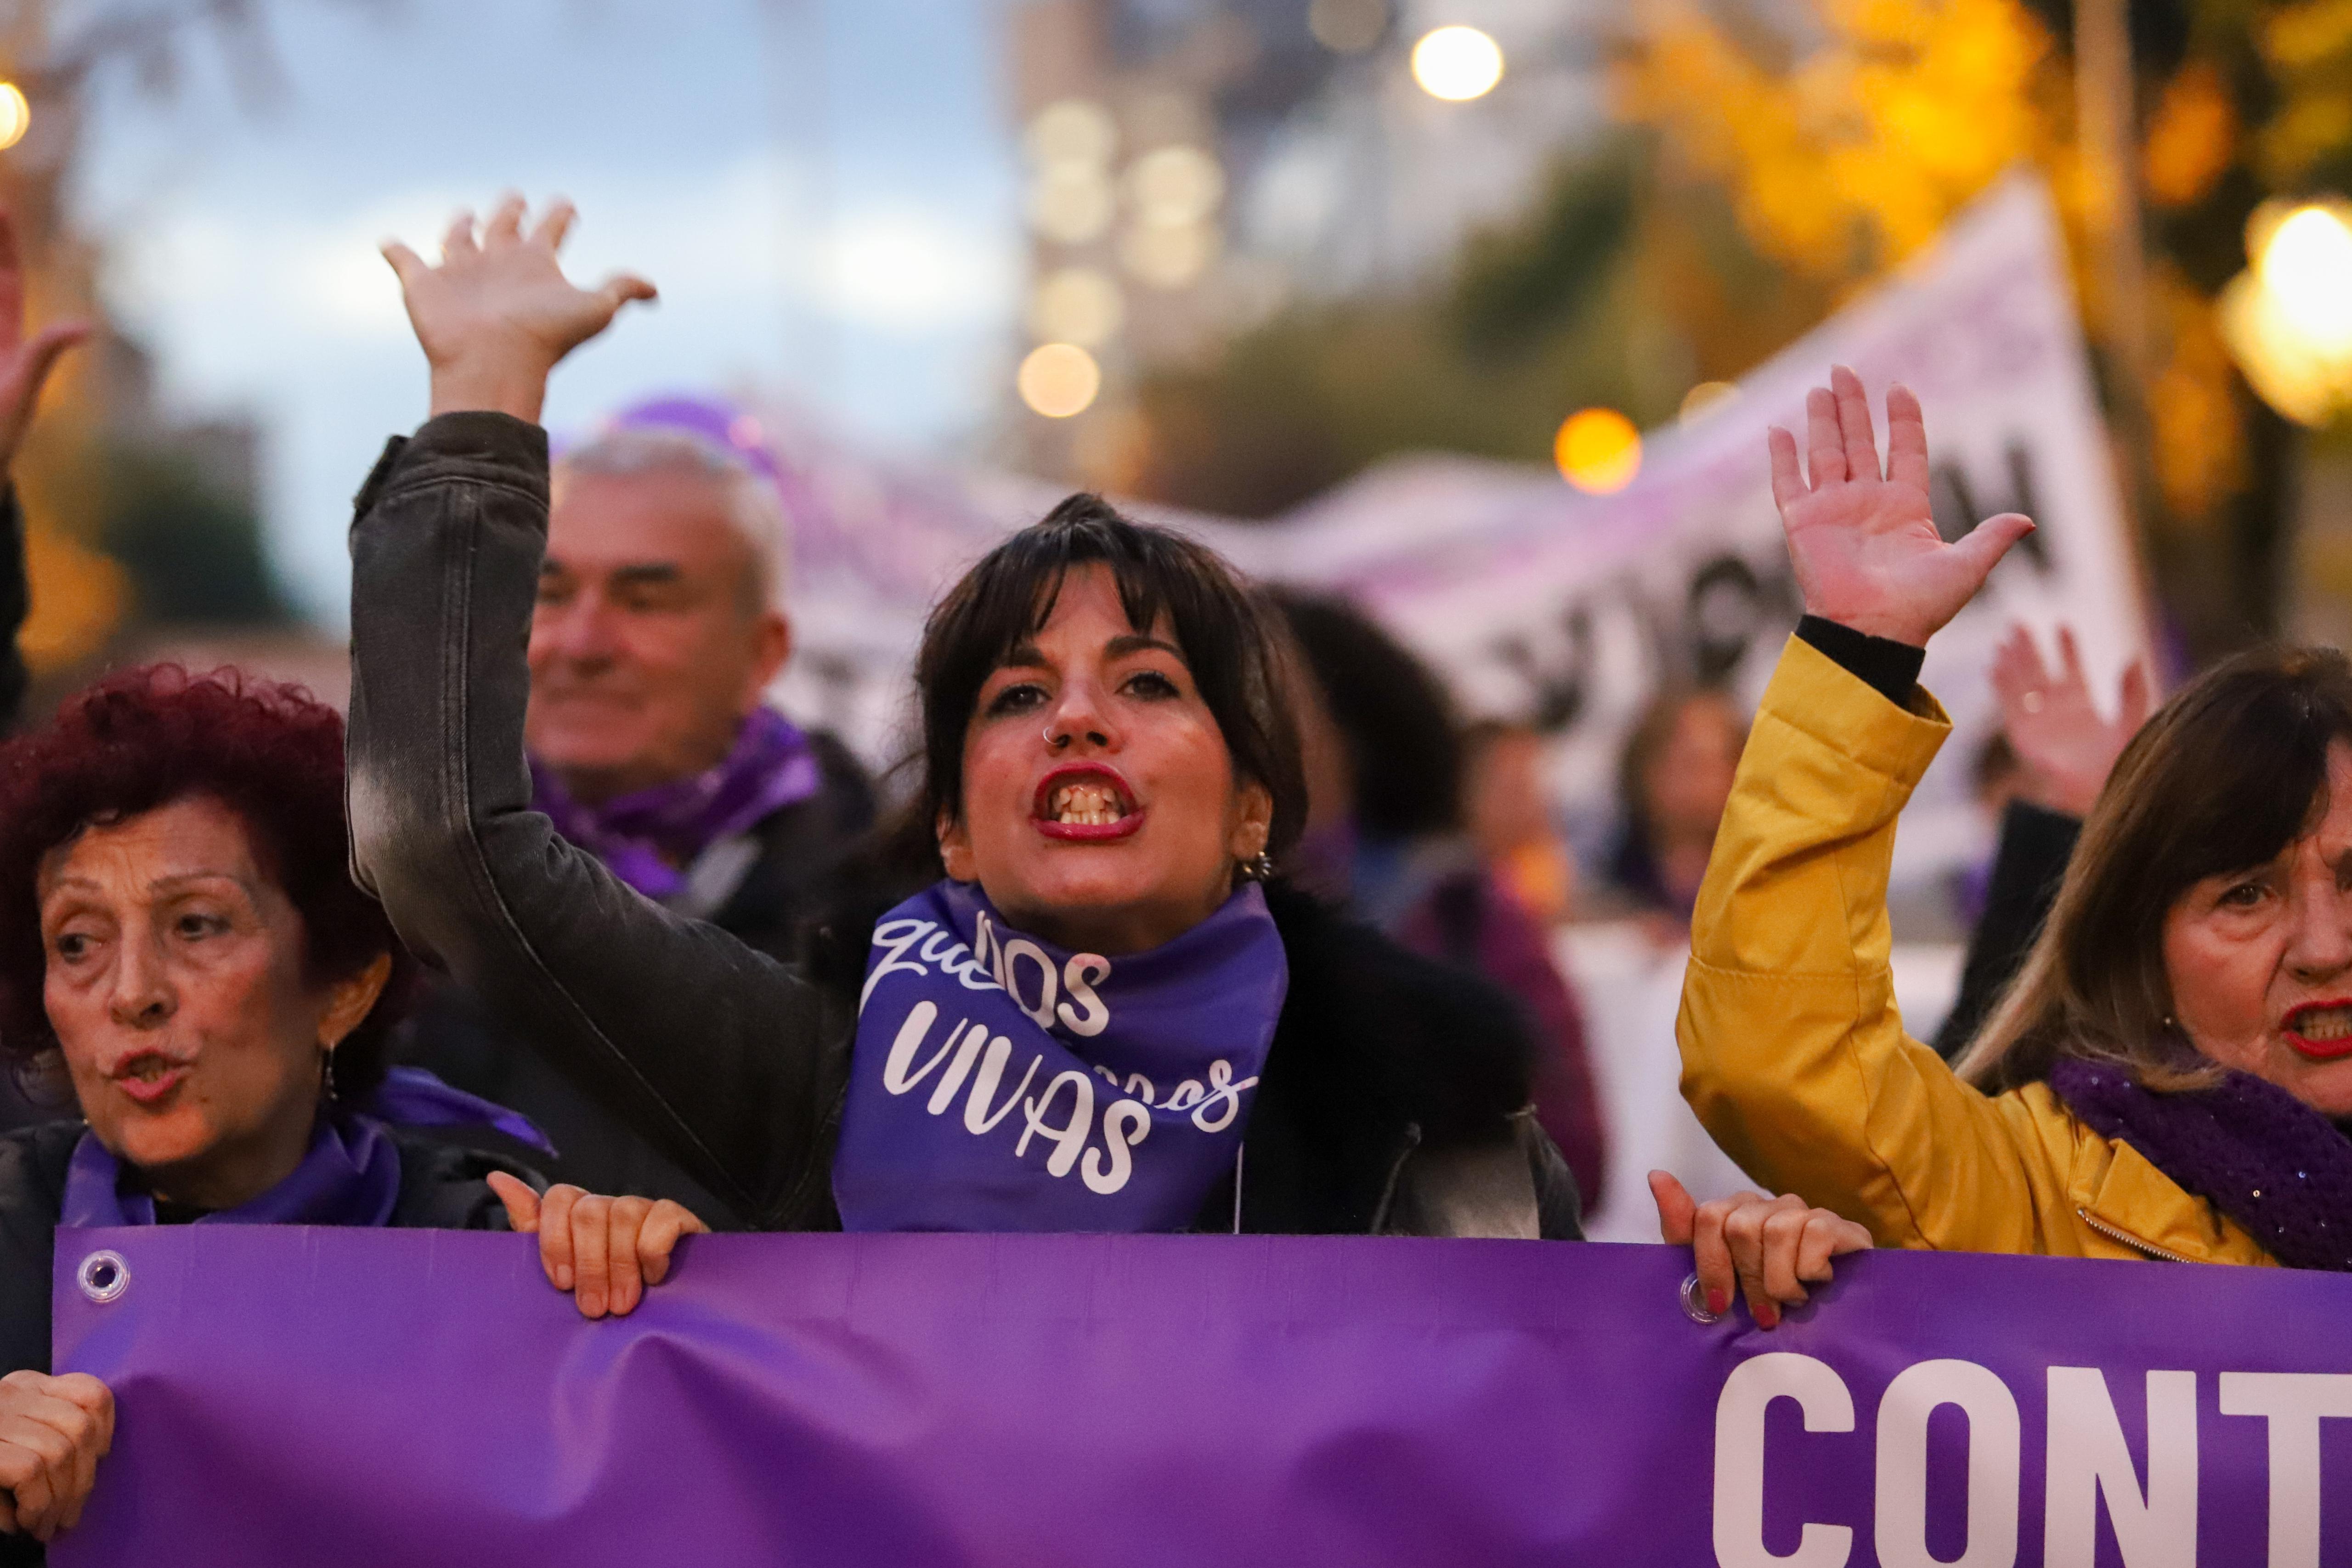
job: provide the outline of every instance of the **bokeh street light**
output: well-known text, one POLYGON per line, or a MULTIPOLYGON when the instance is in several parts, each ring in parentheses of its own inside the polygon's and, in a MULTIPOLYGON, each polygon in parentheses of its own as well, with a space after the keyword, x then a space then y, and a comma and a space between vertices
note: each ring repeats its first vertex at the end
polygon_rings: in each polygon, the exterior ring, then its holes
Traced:
POLYGON ((1505 70, 1503 52, 1493 37, 1475 27, 1455 25, 1435 28, 1418 40, 1411 55, 1411 70, 1417 84, 1433 97, 1450 101, 1465 101, 1482 97, 1497 84, 1505 70))
POLYGON ((1075 266, 1059 268, 1038 281, 1030 301, 1029 326, 1039 340, 1072 343, 1087 350, 1097 348, 1118 333, 1124 322, 1124 300, 1118 283, 1097 267, 1075 266))
POLYGON ((2247 224, 2250 267, 2223 288, 2219 313, 2223 337, 2252 386, 2280 413, 2309 426, 2324 425, 2352 402, 2352 204, 2337 197, 2297 204, 2265 203, 2247 224))
POLYGON ((1024 403, 1037 414, 1056 419, 1072 417, 1092 405, 1099 392, 1102 380, 1098 362, 1084 349, 1069 342, 1046 343, 1032 350, 1020 364, 1016 379, 1017 389, 1024 403))
POLYGON ((1637 428, 1628 417, 1613 409, 1587 408, 1570 415, 1560 426, 1554 443, 1555 460, 1564 478, 1577 488, 1589 494, 1610 494, 1623 489, 1638 475, 1642 459, 1642 441, 1637 428))
POLYGON ((29 104, 24 93, 15 83, 0 81, 0 151, 12 147, 21 141, 29 128, 30 115, 29 104))

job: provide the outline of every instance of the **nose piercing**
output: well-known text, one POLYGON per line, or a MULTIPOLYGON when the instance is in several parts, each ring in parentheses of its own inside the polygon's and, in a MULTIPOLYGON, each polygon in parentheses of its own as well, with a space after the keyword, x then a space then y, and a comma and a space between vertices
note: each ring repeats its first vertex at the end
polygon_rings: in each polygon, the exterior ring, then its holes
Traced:
POLYGON ((1044 738, 1049 748, 1058 748, 1067 744, 1069 737, 1066 736, 1057 736, 1050 726, 1044 730, 1044 738))

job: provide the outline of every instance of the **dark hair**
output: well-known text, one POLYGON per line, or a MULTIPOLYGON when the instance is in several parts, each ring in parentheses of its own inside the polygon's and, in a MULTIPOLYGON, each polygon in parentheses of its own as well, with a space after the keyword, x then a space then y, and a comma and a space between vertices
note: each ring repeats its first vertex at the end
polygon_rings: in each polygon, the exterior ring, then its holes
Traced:
POLYGON ((1444 683, 1422 661, 1350 602, 1339 598, 1276 588, 1268 593, 1310 668, 1345 746, 1354 783, 1353 818, 1359 831, 1374 840, 1397 840, 1454 831, 1461 825, 1465 751, 1453 701, 1444 683))
POLYGON ((1133 628, 1148 630, 1164 614, 1197 687, 1228 747, 1236 779, 1265 787, 1274 803, 1267 851, 1277 857, 1296 841, 1305 823, 1306 795, 1297 730, 1281 694, 1278 641, 1249 591, 1215 552, 1171 530, 1130 521, 1096 496, 1077 493, 1059 503, 1044 519, 1004 540, 973 566, 930 612, 916 663, 922 738, 922 787, 900 836, 930 835, 936 821, 961 817, 964 743, 981 689, 1012 648, 1045 627, 1070 570, 1102 562, 1113 574, 1123 610, 1133 628))
POLYGON ((1733 695, 1719 685, 1674 684, 1654 694, 1628 731, 1620 749, 1617 775, 1622 826, 1608 860, 1607 871, 1612 882, 1645 903, 1667 908, 1680 908, 1675 896, 1665 885, 1659 861, 1656 831, 1648 799, 1647 776, 1674 737, 1684 713, 1696 705, 1716 706, 1744 741, 1748 722, 1733 695))
POLYGON ((44 858, 93 825, 117 823, 192 796, 216 799, 237 815, 249 836, 257 864, 287 895, 302 920, 305 972, 316 982, 348 977, 384 953, 393 956, 393 977, 366 1019, 335 1049, 334 1081, 338 1093, 361 1096, 377 1087, 385 1072, 389 1031, 405 1006, 416 968, 379 906, 348 875, 341 717, 298 686, 246 678, 230 670, 197 676, 176 665, 159 664, 113 674, 68 699, 47 726, 0 745, 0 1050, 19 1060, 38 1056, 57 1044, 42 1002, 47 954, 40 927, 37 882, 44 858))
POLYGON ((2113 1062, 2152 1088, 2188 1088, 2213 1082, 2220 1073, 2169 1021, 2174 1008, 2161 946, 2167 916, 2184 892, 2208 877, 2257 868, 2271 862, 2326 809, 2327 754, 2333 742, 2352 739, 2352 664, 2333 648, 2273 648, 2237 654, 2194 681, 2157 713, 2126 747, 2090 814, 2047 922, 2014 986, 1958 1065, 1964 1075, 1986 1089, 2007 1089, 2042 1078, 2061 1053, 2113 1062))

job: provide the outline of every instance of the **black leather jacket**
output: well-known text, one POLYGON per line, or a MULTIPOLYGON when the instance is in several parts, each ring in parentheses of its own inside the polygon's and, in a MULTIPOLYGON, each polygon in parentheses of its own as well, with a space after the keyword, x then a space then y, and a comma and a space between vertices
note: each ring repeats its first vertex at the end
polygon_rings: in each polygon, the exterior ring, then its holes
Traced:
MULTIPOLYGON (((544 432, 501 414, 447 414, 390 444, 358 498, 353 529, 352 685, 348 760, 354 869, 414 950, 445 965, 565 1073, 760 1228, 837 1227, 829 1176, 855 1021, 855 996, 639 896, 532 810, 521 738, 529 681, 524 652, 545 538, 548 474, 544 432)), ((1507 998, 1342 921, 1302 895, 1278 892, 1273 902, 1292 968, 1290 993, 1250 1116, 1242 1192, 1212 1194, 1202 1228, 1574 1238, 1579 1232, 1573 1179, 1528 1109, 1527 1034, 1507 998)))

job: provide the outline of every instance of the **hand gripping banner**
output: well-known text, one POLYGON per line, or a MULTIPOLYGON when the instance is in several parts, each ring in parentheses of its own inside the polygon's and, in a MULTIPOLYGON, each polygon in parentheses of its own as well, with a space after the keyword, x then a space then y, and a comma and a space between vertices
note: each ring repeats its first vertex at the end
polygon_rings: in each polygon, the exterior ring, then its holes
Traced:
POLYGON ((1777 1332, 1693 1321, 1681 1298, 1688 1255, 1668 1248, 1381 1239, 942 1236, 699 1237, 631 1319, 587 1323, 542 1280, 530 1239, 451 1232, 211 1227, 59 1232, 56 1368, 95 1373, 117 1392, 118 1435, 82 1524, 52 1549, 58 1568, 143 1564, 1723 1564, 1727 1568, 2312 1565, 2352 1559, 2352 1279, 2256 1269, 1891 1253, 1840 1261, 1843 1278, 1777 1332))

